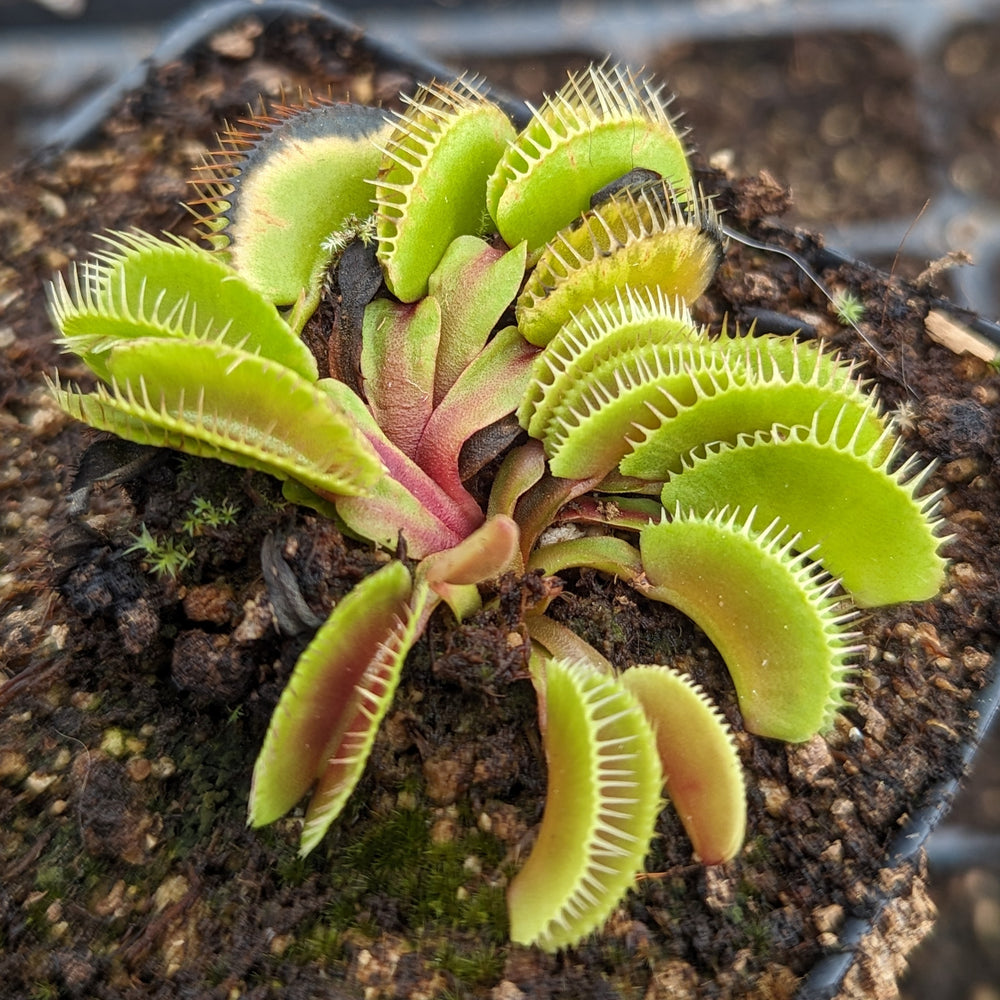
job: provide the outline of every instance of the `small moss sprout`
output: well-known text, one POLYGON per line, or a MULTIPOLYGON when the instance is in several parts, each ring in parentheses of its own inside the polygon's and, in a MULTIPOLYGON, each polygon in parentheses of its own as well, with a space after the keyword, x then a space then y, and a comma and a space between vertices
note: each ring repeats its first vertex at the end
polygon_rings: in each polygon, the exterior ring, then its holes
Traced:
POLYGON ((838 320, 843 326, 856 326, 865 315, 865 307, 863 301, 853 292, 845 289, 834 293, 831 303, 838 320))
POLYGON ((193 549, 174 538, 157 539, 144 523, 139 534, 134 536, 133 543, 124 550, 126 554, 141 553, 143 562, 147 565, 149 572, 159 577, 176 578, 191 565, 195 554, 193 549))
POLYGON ((217 504, 207 498, 196 496, 181 522, 181 530, 192 538, 200 536, 208 529, 233 526, 237 523, 238 506, 228 499, 217 504))

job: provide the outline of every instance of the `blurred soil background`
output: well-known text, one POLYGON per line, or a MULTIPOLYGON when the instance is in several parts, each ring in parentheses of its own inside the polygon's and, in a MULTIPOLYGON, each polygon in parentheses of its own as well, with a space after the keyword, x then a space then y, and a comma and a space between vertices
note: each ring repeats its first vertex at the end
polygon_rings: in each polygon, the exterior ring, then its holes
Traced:
MULTIPOLYGON (((515 2, 368 3, 356 0, 339 5, 342 11, 388 43, 419 50, 449 65, 482 73, 498 86, 531 99, 560 85, 566 73, 608 53, 654 72, 674 92, 696 148, 711 161, 743 175, 765 171, 793 190, 794 206, 784 221, 823 233, 830 245, 912 278, 937 261, 940 282, 955 300, 996 321, 1000 307, 1000 3, 978 0, 802 3, 733 1, 723 4, 685 2, 520 4, 515 2)), ((0 168, 59 140, 67 118, 154 52, 164 30, 186 8, 171 2, 117 3, 112 0, 0 0, 0 168)), ((941 912, 936 929, 915 955, 902 991, 906 1000, 1000 1000, 1000 731, 994 726, 960 797, 928 847, 932 894, 941 912)), ((0 344, 3 340, 3 306, 0 302, 0 344)))

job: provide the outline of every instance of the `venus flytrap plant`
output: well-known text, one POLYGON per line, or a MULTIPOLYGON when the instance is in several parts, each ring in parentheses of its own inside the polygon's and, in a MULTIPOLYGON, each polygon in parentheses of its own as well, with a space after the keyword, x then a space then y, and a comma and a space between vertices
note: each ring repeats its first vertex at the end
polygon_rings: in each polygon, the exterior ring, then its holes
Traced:
MULTIPOLYGON (((202 173, 195 208, 215 250, 143 234, 111 234, 109 248, 53 284, 52 314, 63 341, 105 382, 90 394, 54 387, 60 405, 89 424, 141 443, 168 446, 276 475, 288 497, 333 517, 344 531, 398 555, 339 602, 300 658, 278 703, 254 770, 249 816, 255 827, 273 822, 309 794, 300 851, 314 850, 356 786, 411 649, 442 602, 461 621, 481 608, 480 585, 507 571, 558 574, 579 566, 620 577, 646 597, 673 605, 700 624, 725 658, 747 729, 776 739, 803 740, 827 725, 844 700, 854 645, 850 605, 926 599, 942 584, 935 496, 917 497, 927 474, 900 460, 896 438, 853 368, 811 345, 764 335, 714 336, 693 322, 688 305, 706 288, 722 255, 724 226, 693 185, 682 142, 653 83, 604 65, 575 76, 537 110, 520 134, 473 80, 424 86, 399 116, 318 101, 267 111, 226 132, 202 173), (355 317, 361 343, 321 371, 298 335, 321 297, 338 287, 330 264, 373 237, 378 242, 355 317), (461 459, 470 441, 499 463, 487 498, 472 492, 461 459), (509 426, 515 415, 529 440, 513 441, 509 426)), ((549 766, 549 796, 537 844, 509 890, 512 938, 551 950, 572 944, 601 925, 641 869, 665 789, 702 861, 721 864, 738 853, 747 821, 742 773, 730 732, 703 692, 665 666, 642 665, 621 672, 544 612, 553 596, 525 615, 540 725, 549 766)))

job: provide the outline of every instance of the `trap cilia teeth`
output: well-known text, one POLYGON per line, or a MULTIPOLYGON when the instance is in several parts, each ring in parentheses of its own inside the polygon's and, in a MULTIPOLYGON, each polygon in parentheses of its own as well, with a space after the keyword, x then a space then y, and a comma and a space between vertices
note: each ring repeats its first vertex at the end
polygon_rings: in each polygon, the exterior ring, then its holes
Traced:
POLYGON ((722 258, 722 239, 710 201, 700 196, 682 201, 669 182, 661 180, 625 186, 582 214, 574 223, 558 231, 543 248, 516 304, 516 316, 521 333, 531 342, 543 347, 567 323, 589 304, 611 301, 619 288, 627 285, 637 289, 657 289, 669 297, 692 303, 704 292, 722 258))
POLYGON ((683 138, 668 110, 662 87, 619 67, 602 64, 570 76, 566 85, 532 112, 530 121, 505 151, 488 182, 487 203, 499 233, 509 245, 526 240, 529 256, 539 253, 557 232, 572 224, 591 206, 594 195, 638 168, 663 179, 682 200, 690 200, 693 185, 683 138))
POLYGON ((384 146, 374 193, 378 254, 389 290, 404 302, 412 302, 426 294, 429 277, 454 239, 467 234, 481 235, 491 230, 486 202, 486 183, 506 147, 515 137, 515 129, 506 114, 479 91, 475 80, 459 79, 447 86, 432 84, 421 88, 398 119, 384 146))
MULTIPOLYGON (((573 75, 519 130, 474 78, 427 84, 394 113, 312 98, 259 110, 224 132, 199 172, 191 205, 212 252, 181 239, 115 233, 106 251, 54 282, 50 308, 63 343, 108 384, 89 394, 54 387, 60 405, 86 423, 128 438, 263 471, 284 480, 286 496, 335 519, 344 532, 389 550, 404 539, 412 567, 397 557, 340 602, 297 662, 254 767, 249 815, 253 826, 274 822, 311 791, 301 853, 314 850, 353 794, 411 649, 442 602, 461 620, 483 606, 478 587, 507 571, 561 573, 582 566, 621 578, 646 597, 679 607, 713 639, 732 675, 745 729, 769 737, 800 741, 823 729, 843 705, 855 652, 851 605, 930 599, 945 579, 936 495, 920 495, 930 470, 901 459, 897 437, 854 368, 812 344, 756 331, 714 334, 693 321, 690 307, 711 281, 730 233, 693 183, 684 141, 656 84, 606 63, 573 75), (317 303, 336 290, 340 317, 354 315, 355 382, 333 365, 324 373, 299 336, 306 323, 323 324, 317 303), (498 468, 485 501, 469 492, 459 469, 464 444, 499 429, 498 468), (339 280, 350 248, 365 250, 356 283, 339 280)), ((548 802, 536 847, 509 887, 512 937, 554 951, 599 928, 642 868, 665 787, 701 860, 722 863, 739 853, 747 820, 743 777, 733 737, 703 691, 665 666, 616 668, 579 637, 536 608, 523 622, 549 772, 548 802)))
POLYGON ((263 104, 250 116, 226 127, 219 135, 219 147, 208 155, 192 184, 200 196, 188 202, 208 243, 225 258, 248 284, 277 306, 291 306, 301 302, 299 313, 303 321, 316 304, 332 252, 328 239, 353 219, 362 220, 371 215, 371 181, 383 157, 378 145, 393 129, 380 108, 334 102, 309 95, 296 104, 263 104))

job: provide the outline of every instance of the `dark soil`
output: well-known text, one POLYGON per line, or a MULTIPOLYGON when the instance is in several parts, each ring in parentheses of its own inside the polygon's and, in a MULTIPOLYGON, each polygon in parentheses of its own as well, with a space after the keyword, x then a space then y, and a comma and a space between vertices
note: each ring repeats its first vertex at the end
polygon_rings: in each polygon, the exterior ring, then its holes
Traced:
POLYGON ((717 869, 696 866, 676 818, 665 811, 644 878, 600 935, 556 958, 507 944, 503 891, 543 807, 545 779, 531 687, 523 678, 522 615, 538 589, 533 580, 502 580, 494 607, 460 628, 442 614, 411 658, 362 784, 322 845, 303 862, 296 855, 299 820, 293 816, 259 832, 244 826, 250 769, 277 697, 316 617, 382 559, 308 512, 283 504, 273 481, 213 463, 142 451, 86 452, 95 435, 64 418, 45 394, 44 374, 83 379, 82 367, 58 353, 44 307, 44 284, 53 272, 98 247, 94 232, 130 227, 190 233, 186 183, 223 119, 236 120, 259 95, 310 89, 356 100, 389 102, 413 81, 315 24, 267 29, 251 21, 181 61, 157 69, 144 89, 128 97, 87 147, 0 176, 0 303, 3 307, 0 626, 5 682, 0 689, 0 992, 3 996, 116 998, 197 997, 789 997, 820 957, 836 949, 844 920, 871 912, 880 893, 893 899, 884 933, 851 972, 848 995, 893 996, 897 962, 927 931, 931 910, 918 871, 887 867, 886 848, 939 782, 961 771, 961 744, 973 727, 969 702, 987 681, 1000 619, 997 454, 1000 378, 983 363, 936 347, 923 332, 929 294, 860 265, 825 269, 820 240, 775 225, 787 193, 768 178, 734 179, 705 166, 704 179, 738 228, 807 256, 831 288, 849 287, 866 302, 865 341, 836 322, 824 298, 786 258, 733 245, 699 311, 712 323, 777 314, 865 364, 913 450, 941 463, 929 486, 947 488, 949 581, 937 601, 867 613, 861 679, 835 730, 802 746, 783 746, 744 734, 724 667, 702 636, 678 614, 596 574, 569 576, 557 608, 618 664, 669 660, 690 670, 710 691, 736 729, 749 783, 749 836, 741 857, 717 869), (142 523, 158 538, 178 537, 194 556, 176 580, 156 577, 129 548, 142 523), (238 524, 182 533, 196 496, 239 508, 238 524), (70 494, 82 456, 91 495, 70 494))

